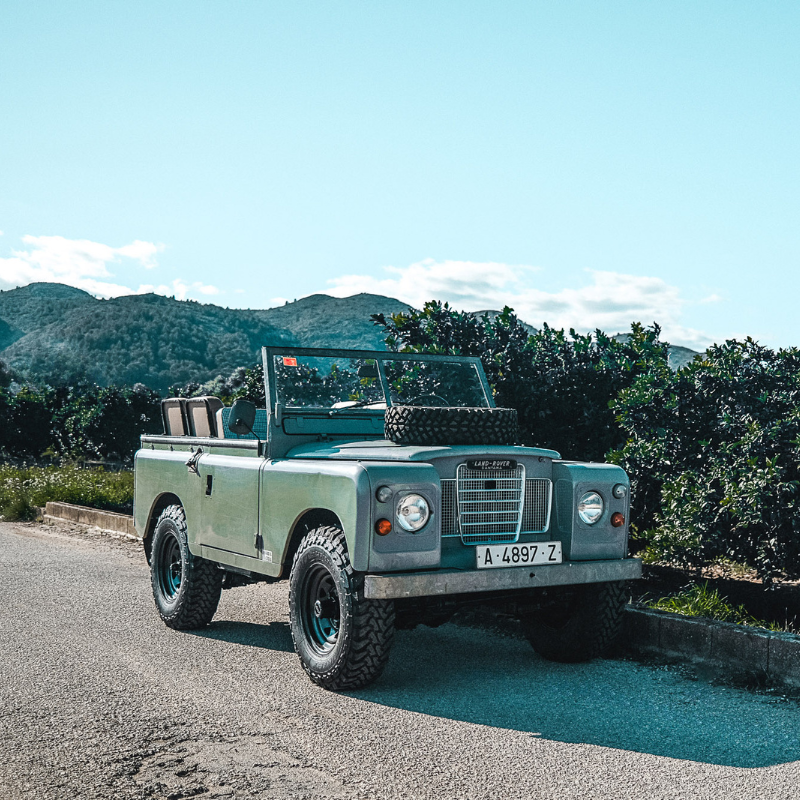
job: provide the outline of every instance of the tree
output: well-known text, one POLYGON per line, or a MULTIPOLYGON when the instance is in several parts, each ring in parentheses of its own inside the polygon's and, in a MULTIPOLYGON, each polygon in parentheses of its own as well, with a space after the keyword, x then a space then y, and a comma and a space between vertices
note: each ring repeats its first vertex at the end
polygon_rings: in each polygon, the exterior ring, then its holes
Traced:
POLYGON ((645 375, 620 393, 614 407, 629 440, 611 457, 634 477, 640 524, 655 553, 698 567, 722 556, 752 565, 768 583, 781 574, 800 577, 800 510, 797 491, 800 484, 800 351, 795 349, 772 351, 749 338, 742 342, 733 340, 709 348, 703 359, 697 359, 676 374, 645 375))
POLYGON ((96 385, 86 385, 69 388, 63 403, 53 416, 53 435, 57 451, 62 455, 76 457, 97 457, 111 460, 130 461, 139 445, 139 436, 144 433, 157 433, 161 431, 160 396, 140 384, 132 388, 122 387, 100 387, 96 385))
POLYGON ((384 329, 388 348, 403 352, 449 353, 479 357, 494 392, 496 405, 517 409, 523 444, 554 448, 566 457, 596 461, 604 460, 607 452, 624 444, 625 436, 610 405, 621 389, 631 385, 641 375, 668 372, 668 345, 661 341, 659 327, 645 328, 635 323, 628 338, 615 339, 598 330, 586 335, 553 329, 545 324, 541 330, 533 332, 519 320, 511 308, 505 307, 500 314, 479 316, 451 309, 447 303, 433 301, 425 304, 421 311, 412 310, 391 316, 373 315, 373 321, 384 329))

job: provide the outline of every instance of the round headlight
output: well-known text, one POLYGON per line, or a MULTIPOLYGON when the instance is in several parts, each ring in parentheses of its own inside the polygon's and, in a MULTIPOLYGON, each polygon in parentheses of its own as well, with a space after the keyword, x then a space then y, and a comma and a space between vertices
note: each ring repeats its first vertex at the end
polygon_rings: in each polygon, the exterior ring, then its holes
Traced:
POLYGON ((398 524, 406 531, 414 533, 420 530, 428 521, 430 517, 430 510, 427 501, 421 495, 415 494, 410 494, 401 498, 398 502, 396 508, 396 516, 398 524))
POLYGON ((604 508, 603 498, 596 491, 591 491, 584 494, 580 499, 577 506, 579 518, 586 524, 590 525, 594 524, 601 518, 604 508))

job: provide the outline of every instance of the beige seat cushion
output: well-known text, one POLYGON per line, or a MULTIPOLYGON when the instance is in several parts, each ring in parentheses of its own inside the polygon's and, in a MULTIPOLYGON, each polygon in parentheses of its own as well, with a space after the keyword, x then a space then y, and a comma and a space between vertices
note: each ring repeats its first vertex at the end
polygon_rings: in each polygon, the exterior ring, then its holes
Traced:
POLYGON ((186 402, 190 431, 193 436, 206 438, 219 436, 216 418, 217 411, 222 408, 222 402, 217 397, 211 396, 189 398, 186 402))
POLYGON ((165 434, 173 436, 184 436, 188 434, 188 428, 186 412, 186 400, 183 398, 167 398, 162 401, 162 416, 165 434))

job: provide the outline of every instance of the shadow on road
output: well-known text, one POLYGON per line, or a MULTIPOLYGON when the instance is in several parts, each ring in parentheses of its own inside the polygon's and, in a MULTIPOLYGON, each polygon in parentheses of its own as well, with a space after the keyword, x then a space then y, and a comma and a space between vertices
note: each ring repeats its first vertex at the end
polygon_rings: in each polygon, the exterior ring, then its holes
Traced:
POLYGON ((283 652, 294 652, 289 625, 285 622, 272 622, 268 624, 260 624, 238 621, 219 621, 211 623, 207 628, 187 632, 196 636, 283 652))
POLYGON ((590 744, 699 762, 745 768, 762 767, 800 760, 800 710, 796 703, 682 677, 674 671, 618 660, 602 660, 576 665, 553 664, 538 657, 526 642, 450 625, 435 630, 424 628, 398 634, 388 668, 377 684, 352 694, 361 699, 425 714, 524 732, 553 741, 590 744))
MULTIPOLYGON (((446 625, 437 629, 424 628, 398 632, 386 672, 376 684, 351 694, 361 700, 438 717, 528 733, 533 736, 566 743, 582 743, 716 765, 755 769, 800 760, 800 708, 796 703, 723 686, 688 679, 676 671, 619 660, 597 660, 586 664, 562 665, 543 660, 523 641, 475 629, 446 625)), ((240 621, 218 621, 193 635, 280 652, 294 651, 288 622, 262 624, 240 621)))

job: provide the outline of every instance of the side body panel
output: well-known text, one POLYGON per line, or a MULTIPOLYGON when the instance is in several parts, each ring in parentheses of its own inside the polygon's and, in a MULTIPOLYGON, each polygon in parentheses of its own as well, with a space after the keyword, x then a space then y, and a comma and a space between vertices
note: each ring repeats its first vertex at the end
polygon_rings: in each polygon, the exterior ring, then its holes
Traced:
POLYGON ((185 509, 189 531, 196 530, 200 523, 200 482, 197 476, 190 473, 185 463, 192 454, 188 448, 184 450, 156 449, 141 449, 136 453, 134 463, 134 525, 140 537, 145 537, 152 510, 161 496, 168 492, 177 496, 185 509))
POLYGON ((366 471, 359 462, 331 463, 294 459, 266 461, 259 480, 261 487, 260 528, 263 541, 265 560, 279 567, 285 561, 291 536, 297 523, 308 510, 321 509, 332 512, 338 517, 344 530, 352 564, 356 570, 365 571, 369 564, 370 518, 370 482, 366 471))
POLYGON ((252 557, 258 557, 257 540, 259 521, 259 475, 264 463, 263 459, 226 455, 204 454, 197 463, 199 475, 194 476, 200 509, 199 524, 195 529, 189 529, 192 542, 252 557))

